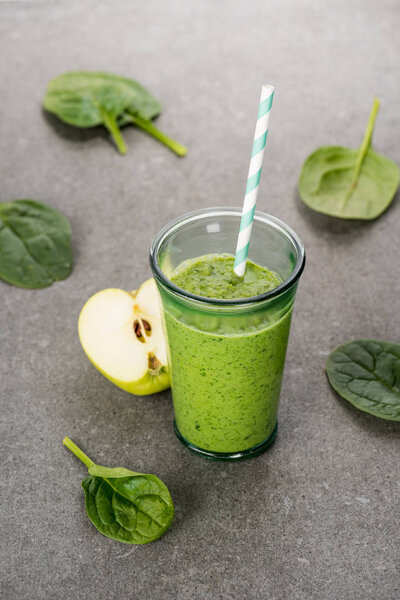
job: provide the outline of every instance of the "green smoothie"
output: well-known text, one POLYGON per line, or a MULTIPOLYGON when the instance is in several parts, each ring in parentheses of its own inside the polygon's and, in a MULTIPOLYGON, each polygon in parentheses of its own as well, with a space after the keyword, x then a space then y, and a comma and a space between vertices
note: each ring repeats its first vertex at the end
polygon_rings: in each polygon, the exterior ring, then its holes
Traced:
MULTIPOLYGON (((188 310, 183 306, 174 310, 165 306, 164 315, 169 347, 175 420, 179 432, 191 444, 208 451, 225 453, 240 452, 254 447, 269 439, 276 425, 279 398, 291 317, 291 305, 284 308, 266 308, 233 314, 188 310)), ((233 273, 233 257, 226 255, 207 255, 186 261, 177 267, 170 278, 173 283, 189 292, 210 298, 236 299, 256 296, 274 288, 281 283, 279 276, 265 268, 248 261, 245 276, 242 280, 233 273)))
POLYGON ((243 278, 237 276, 234 272, 234 257, 229 255, 206 255, 185 261, 175 269, 171 279, 175 284, 187 291, 203 297, 221 299, 236 299, 257 296, 273 289, 281 283, 281 279, 274 273, 250 261, 247 262, 245 274, 243 278))

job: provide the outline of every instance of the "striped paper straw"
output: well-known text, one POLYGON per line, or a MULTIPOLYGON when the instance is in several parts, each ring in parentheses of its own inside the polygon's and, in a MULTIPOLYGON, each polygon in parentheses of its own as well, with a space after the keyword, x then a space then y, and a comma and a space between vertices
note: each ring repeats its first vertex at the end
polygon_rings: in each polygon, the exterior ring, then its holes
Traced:
POLYGON ((257 197, 268 130, 268 126, 270 111, 272 104, 274 92, 274 86, 264 85, 262 89, 256 126, 249 170, 238 238, 234 264, 234 271, 238 276, 243 277, 245 273, 248 252, 250 239, 256 204, 257 197))

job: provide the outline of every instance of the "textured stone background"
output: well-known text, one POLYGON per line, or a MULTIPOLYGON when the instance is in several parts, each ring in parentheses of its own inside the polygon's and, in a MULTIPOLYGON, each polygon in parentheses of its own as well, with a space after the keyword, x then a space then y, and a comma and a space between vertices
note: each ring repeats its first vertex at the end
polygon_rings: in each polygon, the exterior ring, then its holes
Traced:
POLYGON ((322 371, 326 355, 334 346, 354 337, 374 337, 400 342, 399 301, 399 251, 400 207, 398 198, 380 220, 368 224, 339 222, 313 214, 299 203, 296 184, 302 162, 319 144, 359 145, 375 94, 383 101, 374 138, 375 148, 400 163, 399 126, 399 5, 398 0, 274 1, 89 1, 0 3, 0 145, 1 201, 30 196, 60 209, 72 221, 75 268, 69 279, 42 291, 21 290, 0 282, 1 382, 1 503, 2 599, 88 599, 107 598, 150 599, 396 599, 400 598, 399 513, 399 426, 356 411, 332 392, 322 371), (192 455, 179 444, 173 432, 170 393, 147 398, 133 398, 106 381, 83 356, 75 327, 81 306, 91 294, 110 285, 132 289, 149 275, 147 252, 151 238, 168 220, 197 207, 242 202, 260 86, 265 82, 277 86, 258 208, 285 220, 302 236, 309 257, 299 290, 282 395, 279 436, 274 448, 259 458, 239 464, 210 463, 192 455), (103 132, 75 131, 41 114, 41 102, 48 80, 62 71, 81 68, 108 70, 136 78, 160 98, 165 108, 158 125, 190 147, 188 156, 181 160, 136 129, 125 131, 130 153, 120 158, 103 132), (156 473, 167 483, 176 503, 176 521, 167 536, 145 547, 126 546, 100 536, 86 518, 80 482, 86 469, 60 444, 66 433, 100 463, 156 473))

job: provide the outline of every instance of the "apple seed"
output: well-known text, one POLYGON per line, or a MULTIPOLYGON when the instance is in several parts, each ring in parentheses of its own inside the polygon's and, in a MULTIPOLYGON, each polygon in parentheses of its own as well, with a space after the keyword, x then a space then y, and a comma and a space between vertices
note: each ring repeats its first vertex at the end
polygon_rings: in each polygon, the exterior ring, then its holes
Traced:
POLYGON ((156 373, 158 373, 161 367, 162 367, 162 363, 158 360, 154 353, 150 352, 148 354, 148 368, 156 373))
POLYGON ((135 319, 133 324, 134 332, 137 338, 140 342, 145 343, 142 332, 140 324, 138 319, 135 319))

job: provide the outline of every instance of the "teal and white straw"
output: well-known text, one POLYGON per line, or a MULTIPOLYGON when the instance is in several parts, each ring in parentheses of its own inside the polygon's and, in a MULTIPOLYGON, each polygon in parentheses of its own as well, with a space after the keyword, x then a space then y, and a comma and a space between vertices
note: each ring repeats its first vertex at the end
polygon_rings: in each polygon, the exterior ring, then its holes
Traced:
POLYGON ((249 170, 238 238, 234 264, 234 271, 238 276, 243 277, 245 273, 248 252, 255 210, 264 153, 268 131, 268 125, 274 92, 274 86, 264 85, 262 89, 256 126, 249 170))

